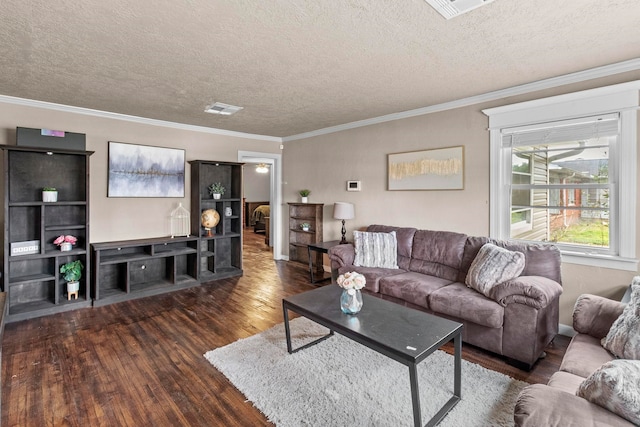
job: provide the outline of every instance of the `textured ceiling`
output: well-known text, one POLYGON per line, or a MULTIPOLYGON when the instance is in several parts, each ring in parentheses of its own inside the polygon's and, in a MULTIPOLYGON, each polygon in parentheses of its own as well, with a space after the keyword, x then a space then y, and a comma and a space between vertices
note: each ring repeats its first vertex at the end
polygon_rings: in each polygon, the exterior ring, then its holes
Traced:
POLYGON ((0 94, 187 124, 280 137, 442 103, 534 81, 640 57, 640 5, 638 0, 531 0, 525 1, 501 0, 447 21, 422 0, 163 0, 135 2, 128 0, 0 0, 0 94), (242 111, 228 118, 203 113, 203 109, 214 101, 245 107, 242 111))

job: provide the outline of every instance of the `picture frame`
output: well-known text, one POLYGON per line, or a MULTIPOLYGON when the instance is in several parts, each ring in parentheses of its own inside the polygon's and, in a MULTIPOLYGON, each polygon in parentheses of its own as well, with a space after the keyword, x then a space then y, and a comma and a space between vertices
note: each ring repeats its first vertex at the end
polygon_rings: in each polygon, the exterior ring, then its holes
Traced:
POLYGON ((399 153, 388 154, 388 191, 407 190, 464 190, 464 146, 449 147, 399 153))
POLYGON ((166 198, 185 198, 185 150, 179 149, 141 145, 109 141, 108 152, 108 180, 107 197, 166 198))

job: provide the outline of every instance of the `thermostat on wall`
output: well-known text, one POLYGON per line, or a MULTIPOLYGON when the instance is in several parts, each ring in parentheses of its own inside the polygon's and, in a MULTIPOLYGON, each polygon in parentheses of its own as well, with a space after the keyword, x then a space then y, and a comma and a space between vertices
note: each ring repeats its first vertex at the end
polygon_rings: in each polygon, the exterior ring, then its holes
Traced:
POLYGON ((347 181, 347 191, 361 191, 361 181, 347 181))

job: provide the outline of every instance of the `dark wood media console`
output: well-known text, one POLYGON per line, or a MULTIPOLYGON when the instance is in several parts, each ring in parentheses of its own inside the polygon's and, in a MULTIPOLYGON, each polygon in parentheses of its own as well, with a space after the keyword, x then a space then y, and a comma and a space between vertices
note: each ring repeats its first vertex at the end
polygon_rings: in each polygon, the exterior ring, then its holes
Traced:
POLYGON ((93 283, 93 306, 99 306, 126 300, 164 293, 199 285, 199 239, 195 237, 158 238, 118 241, 92 244, 93 283))

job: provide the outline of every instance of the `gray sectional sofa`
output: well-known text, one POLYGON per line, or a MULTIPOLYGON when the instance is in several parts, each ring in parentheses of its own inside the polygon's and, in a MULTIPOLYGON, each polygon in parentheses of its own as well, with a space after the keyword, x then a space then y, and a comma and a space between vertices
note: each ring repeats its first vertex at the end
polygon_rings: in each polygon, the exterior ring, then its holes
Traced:
POLYGON ((483 237, 475 237, 455 232, 424 230, 371 224, 366 231, 387 233, 395 231, 397 243, 397 269, 354 266, 355 249, 352 244, 340 245, 330 248, 329 254, 333 276, 354 270, 364 275, 367 281, 365 291, 385 299, 464 323, 463 341, 505 357, 513 364, 528 370, 543 354, 545 348, 558 333, 559 296, 562 292, 561 281, 561 258, 559 250, 554 245, 528 244, 512 241, 498 241, 483 237), (488 297, 466 286, 465 279, 471 265, 482 246, 488 243, 525 254, 525 266, 519 277, 494 287, 488 297))
POLYGON ((625 304, 598 296, 585 294, 579 297, 574 308, 573 327, 577 334, 573 338, 565 354, 559 371, 553 374, 547 385, 536 384, 526 387, 519 395, 514 412, 515 425, 523 427, 554 426, 562 427, 567 426, 593 427, 600 426, 633 426, 634 424, 606 409, 576 395, 579 386, 595 371, 607 362, 615 360, 614 356, 601 346, 601 339, 606 336, 613 323, 623 311, 625 304))

